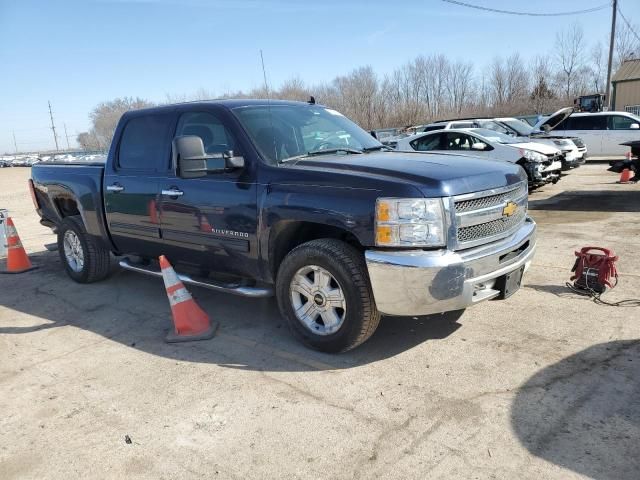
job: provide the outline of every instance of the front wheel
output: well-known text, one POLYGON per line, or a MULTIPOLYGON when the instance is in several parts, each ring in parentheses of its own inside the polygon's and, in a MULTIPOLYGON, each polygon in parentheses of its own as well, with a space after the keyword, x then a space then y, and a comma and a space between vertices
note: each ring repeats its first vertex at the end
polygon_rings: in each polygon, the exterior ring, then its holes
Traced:
POLYGON ((88 235, 80 216, 71 216, 65 218, 58 229, 58 253, 68 275, 75 281, 79 283, 92 283, 103 279, 110 273, 111 265, 111 259, 109 250, 105 248, 93 237, 88 235))
POLYGON ((287 319, 290 329, 296 337, 304 343, 316 349, 327 352, 342 352, 352 349, 366 341, 374 332, 379 324, 380 316, 375 304, 363 256, 353 247, 341 241, 333 239, 321 239, 304 243, 293 250, 284 258, 277 275, 276 287, 278 302, 282 315, 287 319))

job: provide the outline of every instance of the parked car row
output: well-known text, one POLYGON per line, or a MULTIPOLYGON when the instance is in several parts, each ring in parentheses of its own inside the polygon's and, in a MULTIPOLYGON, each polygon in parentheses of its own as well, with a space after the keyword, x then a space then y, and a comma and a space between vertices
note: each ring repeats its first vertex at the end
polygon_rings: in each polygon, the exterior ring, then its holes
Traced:
POLYGON ((106 154, 100 153, 67 153, 63 154, 44 155, 36 154, 21 154, 0 156, 0 168, 11 167, 30 167, 37 163, 46 162, 80 163, 87 162, 104 162, 106 158, 106 154))

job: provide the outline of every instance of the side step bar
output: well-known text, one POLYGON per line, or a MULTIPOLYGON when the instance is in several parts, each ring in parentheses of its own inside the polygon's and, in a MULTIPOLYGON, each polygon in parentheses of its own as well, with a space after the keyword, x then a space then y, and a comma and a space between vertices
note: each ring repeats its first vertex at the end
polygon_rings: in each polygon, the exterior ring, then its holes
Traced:
MULTIPOLYGON (((245 286, 235 283, 228 284, 220 283, 215 283, 207 279, 196 278, 183 274, 177 273, 178 278, 184 283, 198 286, 209 289, 247 297, 260 298, 270 297, 274 295, 273 289, 269 287, 257 287, 245 286)), ((152 267, 131 264, 127 259, 123 259, 118 262, 121 268, 132 271, 162 278, 162 272, 152 267)))

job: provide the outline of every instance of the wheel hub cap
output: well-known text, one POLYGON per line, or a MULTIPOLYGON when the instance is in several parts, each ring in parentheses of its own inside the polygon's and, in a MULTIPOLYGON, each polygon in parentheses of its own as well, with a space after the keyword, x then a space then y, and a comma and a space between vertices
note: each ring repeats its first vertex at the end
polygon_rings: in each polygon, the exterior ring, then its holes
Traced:
POLYGON ((74 272, 78 272, 82 271, 84 264, 84 254, 81 243, 75 232, 69 230, 65 232, 63 242, 64 252, 67 263, 74 272))
POLYGON ((346 314, 346 302, 343 290, 333 275, 322 267, 311 265, 299 269, 293 277, 290 286, 290 296, 296 317, 304 326, 316 335, 329 335, 336 332, 343 325, 346 314))

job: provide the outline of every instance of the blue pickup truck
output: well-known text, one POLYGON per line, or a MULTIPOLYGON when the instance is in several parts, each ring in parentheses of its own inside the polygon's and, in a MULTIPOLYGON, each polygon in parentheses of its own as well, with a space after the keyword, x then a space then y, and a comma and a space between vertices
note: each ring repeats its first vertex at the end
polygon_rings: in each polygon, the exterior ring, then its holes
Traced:
POLYGON ((416 316, 463 309, 483 300, 508 297, 518 289, 534 254, 536 225, 527 214, 528 198, 526 173, 519 166, 448 154, 422 154, 391 151, 337 111, 313 103, 259 100, 223 100, 179 104, 128 112, 120 119, 105 163, 34 165, 30 183, 40 222, 57 232, 61 262, 71 278, 81 284, 101 280, 109 274, 115 254, 122 268, 152 275, 160 275, 156 259, 162 253, 170 259, 184 282, 248 297, 275 296, 294 336, 313 348, 330 352, 346 351, 359 345, 373 335, 381 315, 416 316))

